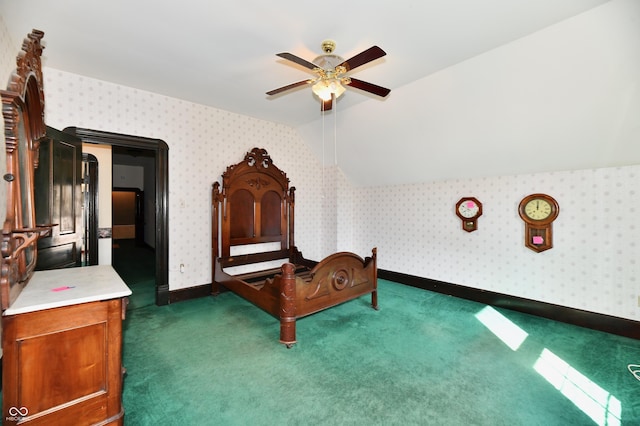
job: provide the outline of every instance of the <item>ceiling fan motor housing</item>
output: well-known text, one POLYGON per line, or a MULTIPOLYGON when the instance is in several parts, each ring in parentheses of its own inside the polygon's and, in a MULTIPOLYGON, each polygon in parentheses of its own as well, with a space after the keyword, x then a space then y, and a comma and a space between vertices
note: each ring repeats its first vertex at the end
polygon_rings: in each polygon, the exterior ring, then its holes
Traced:
POLYGON ((343 58, 337 55, 331 54, 325 54, 317 57, 313 60, 313 63, 326 71, 333 71, 336 67, 338 65, 344 62, 343 58))

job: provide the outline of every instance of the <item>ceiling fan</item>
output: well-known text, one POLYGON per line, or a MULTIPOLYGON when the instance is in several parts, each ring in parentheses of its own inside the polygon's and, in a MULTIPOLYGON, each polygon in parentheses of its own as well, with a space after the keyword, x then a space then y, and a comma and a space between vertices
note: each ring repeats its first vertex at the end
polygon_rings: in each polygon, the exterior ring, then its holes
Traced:
POLYGON ((317 77, 300 81, 269 91, 267 95, 274 95, 306 85, 312 85, 312 91, 321 99, 321 111, 332 110, 333 101, 344 93, 344 85, 360 89, 381 97, 385 97, 390 93, 389 89, 345 75, 358 67, 385 56, 385 52, 376 45, 346 60, 337 55, 333 54, 336 44, 334 40, 324 40, 321 45, 324 53, 310 62, 290 53, 284 52, 276 55, 310 69, 317 77))

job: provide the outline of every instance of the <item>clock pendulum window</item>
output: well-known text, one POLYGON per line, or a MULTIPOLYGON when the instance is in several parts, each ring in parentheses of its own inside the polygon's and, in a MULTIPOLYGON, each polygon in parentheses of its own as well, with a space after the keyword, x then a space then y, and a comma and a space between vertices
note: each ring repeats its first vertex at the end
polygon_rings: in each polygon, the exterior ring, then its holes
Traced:
POLYGON ((559 214, 559 206, 556 200, 547 194, 530 194, 522 199, 519 205, 519 214, 521 218, 525 223, 525 246, 534 251, 541 252, 553 248, 553 231, 552 224, 559 214))

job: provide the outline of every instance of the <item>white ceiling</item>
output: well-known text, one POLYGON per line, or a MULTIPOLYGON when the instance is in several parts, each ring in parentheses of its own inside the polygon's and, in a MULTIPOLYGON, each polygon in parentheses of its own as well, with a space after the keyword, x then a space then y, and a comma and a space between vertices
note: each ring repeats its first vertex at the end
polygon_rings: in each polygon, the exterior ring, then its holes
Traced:
MULTIPOLYGON (((0 9, 14 42, 20 42, 33 27, 45 31, 44 65, 49 67, 187 100, 254 117, 295 126, 317 120, 320 115, 320 104, 306 88, 271 98, 265 92, 312 76, 308 70, 274 56, 280 52, 289 52, 310 61, 319 55, 322 40, 329 38, 337 42, 336 53, 346 59, 376 44, 387 52, 387 56, 354 71, 354 77, 389 88, 393 90, 445 68, 522 37, 601 4, 606 0, 456 0, 344 1, 326 0, 322 2, 283 0, 272 2, 257 0, 216 1, 196 0, 167 1, 147 0, 113 0, 96 2, 84 0, 0 0, 0 9)), ((338 103, 341 110, 355 106, 371 96, 351 87, 338 103)))
MULTIPOLYGON (((605 4, 611 7, 596 11, 611 27, 626 19, 625 28, 635 28, 640 20, 640 6, 633 0, 451 0, 292 1, 120 0, 99 1, 75 0, 0 0, 0 12, 15 44, 34 28, 45 31, 43 62, 45 66, 295 127, 322 161, 329 150, 324 145, 324 122, 319 103, 308 86, 270 98, 265 92, 313 76, 307 69, 275 56, 286 51, 312 62, 320 53, 320 43, 327 38, 337 41, 336 53, 346 59, 376 44, 388 55, 356 69, 350 76, 391 89, 391 94, 384 100, 350 87, 328 115, 338 123, 338 165, 355 184, 366 185, 416 182, 455 178, 628 165, 640 159, 640 148, 632 147, 633 133, 640 130, 622 127, 606 152, 601 146, 622 112, 615 109, 626 106, 627 123, 640 105, 633 93, 611 108, 605 124, 597 123, 592 129, 581 125, 607 106, 597 106, 581 117, 576 113, 560 119, 576 102, 594 102, 589 98, 548 106, 542 101, 532 117, 524 105, 510 113, 512 99, 498 99, 505 109, 477 114, 491 99, 498 84, 501 91, 535 90, 535 85, 511 81, 524 73, 546 73, 547 82, 563 78, 589 86, 592 79, 611 70, 579 62, 590 57, 591 42, 599 45, 601 38, 629 53, 629 74, 640 65, 640 55, 636 53, 638 30, 626 31, 625 39, 588 19, 596 31, 582 40, 563 40, 565 48, 549 54, 573 53, 574 45, 582 49, 571 70, 554 68, 561 58, 551 56, 543 65, 523 54, 519 73, 502 72, 501 65, 512 67, 520 60, 518 46, 525 44, 537 48, 535 35, 565 24, 578 15, 605 4), (534 144, 538 150, 557 153, 532 160, 527 154, 534 144), (498 59, 492 66, 473 68, 464 67, 471 62, 487 63, 484 58, 498 59), (464 68, 466 77, 450 87, 448 78, 464 68), (428 88, 430 104, 413 91, 428 88), (407 167, 416 157, 424 159, 423 167, 407 167), (493 52, 511 52, 507 64, 493 52), (447 104, 450 94, 459 96, 447 104)), ((638 77, 630 76, 615 89, 625 94, 638 77)), ((580 96, 581 86, 568 84, 580 96)), ((606 52, 609 45, 602 44, 597 52, 606 52)), ((596 64, 608 58, 592 57, 596 64)))

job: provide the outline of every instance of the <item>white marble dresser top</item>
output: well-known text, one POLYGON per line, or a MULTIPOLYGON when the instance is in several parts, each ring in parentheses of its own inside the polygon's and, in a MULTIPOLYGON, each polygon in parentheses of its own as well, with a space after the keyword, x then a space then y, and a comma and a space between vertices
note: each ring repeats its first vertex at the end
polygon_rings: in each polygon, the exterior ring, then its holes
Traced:
POLYGON ((60 269, 44 271, 36 271, 26 286, 14 302, 2 315, 6 316, 96 301, 114 299, 129 296, 132 292, 110 264, 60 269))

